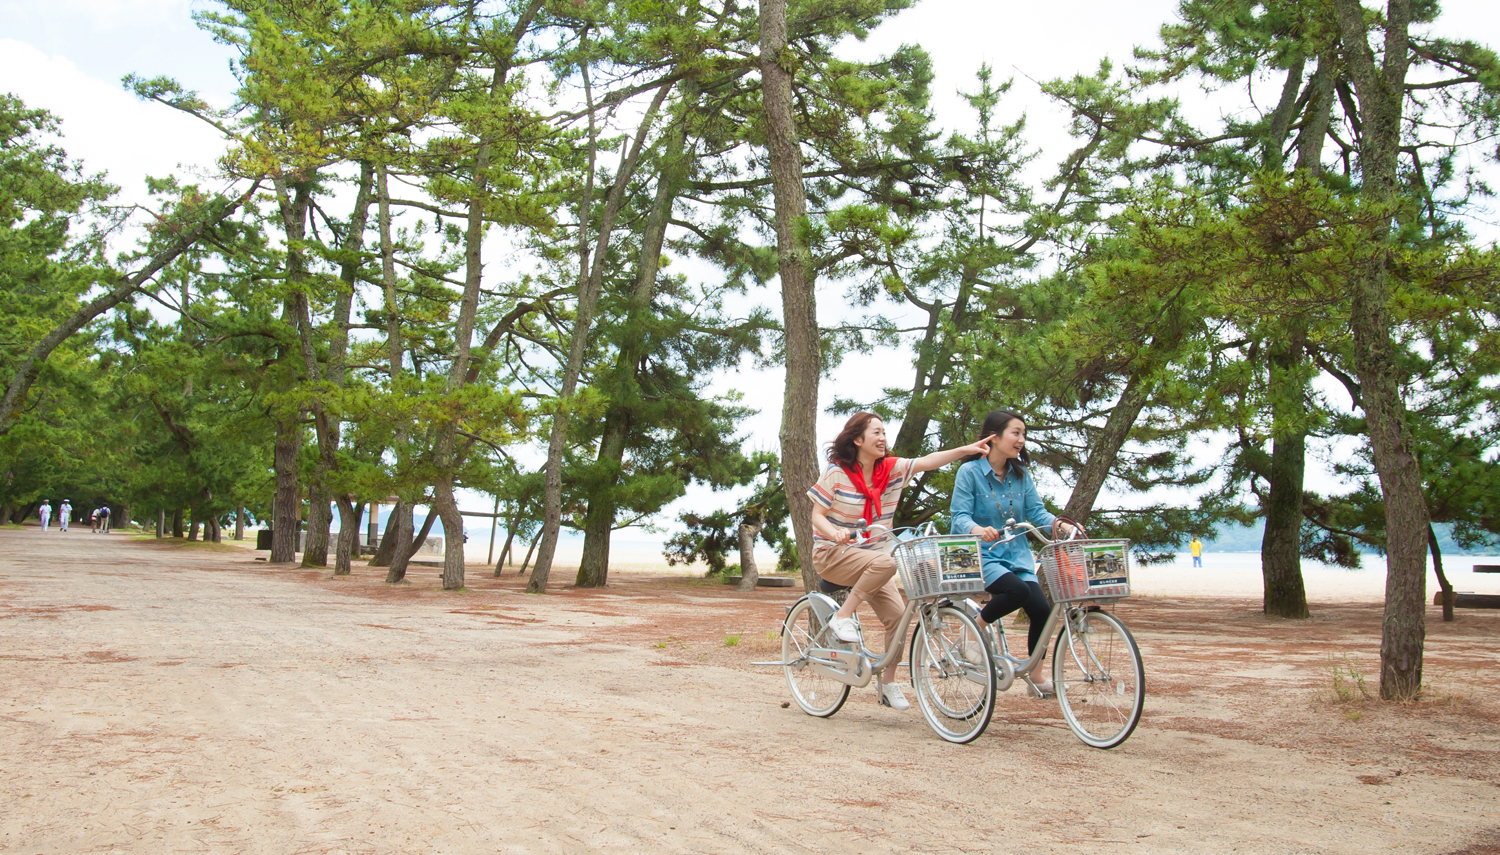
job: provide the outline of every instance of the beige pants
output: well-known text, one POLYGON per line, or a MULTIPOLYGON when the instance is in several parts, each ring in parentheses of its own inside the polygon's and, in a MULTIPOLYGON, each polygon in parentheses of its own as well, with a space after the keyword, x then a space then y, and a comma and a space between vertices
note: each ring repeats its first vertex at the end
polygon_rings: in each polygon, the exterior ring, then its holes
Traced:
POLYGON ((905 638, 897 635, 905 602, 898 589, 895 577, 897 570, 894 560, 889 553, 874 549, 844 548, 840 546, 822 546, 814 549, 812 561, 815 569, 821 578, 832 584, 851 587, 861 602, 870 606, 884 627, 886 648, 896 645, 897 653, 881 679, 886 682, 897 680, 897 667, 901 659, 900 648, 905 638))

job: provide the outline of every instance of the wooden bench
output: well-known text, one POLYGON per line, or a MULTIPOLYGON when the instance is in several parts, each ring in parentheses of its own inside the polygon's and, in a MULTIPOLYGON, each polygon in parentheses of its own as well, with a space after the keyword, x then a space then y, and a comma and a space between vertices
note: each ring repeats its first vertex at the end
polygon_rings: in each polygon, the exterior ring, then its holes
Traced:
POLYGON ((1500 573, 1500 565, 1476 564, 1473 567, 1473 572, 1480 573, 1500 573))
MULTIPOLYGON (((1470 592, 1455 592, 1455 598, 1454 607, 1459 608, 1469 608, 1500 609, 1500 594, 1478 594, 1470 592)), ((1442 593, 1439 589, 1434 595, 1433 604, 1441 606, 1442 602, 1442 593)))

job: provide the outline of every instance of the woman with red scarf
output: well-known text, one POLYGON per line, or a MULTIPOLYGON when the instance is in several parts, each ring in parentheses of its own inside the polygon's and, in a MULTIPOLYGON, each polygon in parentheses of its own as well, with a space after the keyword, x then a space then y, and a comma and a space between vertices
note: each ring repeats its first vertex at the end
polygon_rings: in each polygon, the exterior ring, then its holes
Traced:
MULTIPOLYGON (((911 459, 888 456, 884 424, 874 413, 860 412, 851 417, 826 452, 830 466, 808 493, 813 502, 812 521, 815 531, 813 566, 822 579, 832 584, 853 587, 846 600, 829 624, 840 641, 851 642, 858 640, 853 615, 860 604, 868 602, 885 628, 886 645, 900 645, 904 640, 895 636, 905 604, 895 582, 896 566, 890 552, 895 540, 886 533, 864 539, 857 535, 865 523, 891 528, 900 494, 915 474, 942 467, 967 455, 987 455, 990 436, 971 445, 911 459)), ((880 703, 901 711, 910 707, 896 680, 899 653, 884 673, 878 675, 880 703)))

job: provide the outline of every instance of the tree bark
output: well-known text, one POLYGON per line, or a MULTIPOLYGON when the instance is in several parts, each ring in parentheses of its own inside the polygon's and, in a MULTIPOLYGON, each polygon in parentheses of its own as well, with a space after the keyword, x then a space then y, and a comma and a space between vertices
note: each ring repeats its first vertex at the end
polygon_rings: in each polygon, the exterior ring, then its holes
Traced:
POLYGON ((603 473, 604 483, 592 490, 585 516, 583 550, 575 583, 577 587, 606 587, 607 581, 611 533, 617 510, 614 489, 618 482, 630 420, 628 414, 618 413, 612 418, 607 417, 606 432, 601 442, 597 463, 603 473))
MULTIPOLYGON (((625 446, 632 426, 634 405, 639 398, 639 382, 633 373, 649 345, 647 336, 632 337, 621 343, 615 366, 617 375, 624 379, 627 387, 612 397, 599 457, 604 466, 605 488, 598 497, 591 497, 589 508, 590 522, 586 527, 583 557, 577 579, 579 587, 603 587, 607 582, 609 543, 618 506, 612 490, 619 483, 625 446)), ((687 138, 686 129, 689 115, 697 106, 697 88, 689 81, 681 100, 678 119, 672 125, 666 137, 655 197, 643 231, 637 269, 637 280, 628 305, 627 329, 631 329, 650 312, 651 302, 655 294, 662 248, 672 208, 688 175, 687 138)))
POLYGON ((1376 64, 1364 9, 1359 0, 1334 0, 1344 57, 1358 102, 1361 124, 1359 165, 1365 203, 1386 213, 1383 221, 1368 232, 1364 257, 1358 259, 1349 283, 1354 364, 1360 383, 1371 448, 1385 506, 1388 568, 1382 635, 1380 698, 1387 700, 1414 700, 1421 691, 1425 621, 1425 573, 1428 520, 1419 464, 1415 456, 1400 388, 1402 377, 1389 325, 1389 261, 1393 252, 1391 219, 1398 196, 1398 167, 1407 72, 1410 62, 1411 0, 1390 0, 1386 8, 1380 66, 1376 64))
POLYGON ((754 544, 764 524, 764 514, 762 513, 741 523, 738 530, 741 577, 736 590, 743 591, 752 591, 758 586, 758 569, 754 554, 754 544))
MULTIPOLYGON (((602 486, 590 496, 583 553, 575 583, 579 587, 603 587, 607 585, 609 544, 618 507, 614 491, 620 481, 625 450, 641 390, 635 372, 651 342, 646 335, 632 335, 620 343, 614 373, 624 382, 612 391, 598 458, 602 486)), ((640 321, 649 313, 655 292, 666 228, 673 206, 688 175, 689 162, 686 156, 686 127, 689 114, 697 104, 696 88, 689 86, 683 97, 679 117, 667 134, 654 200, 643 230, 637 268, 637 279, 628 304, 626 330, 640 329, 640 321)))
POLYGON ((761 0, 759 61, 775 211, 779 276, 781 285, 786 369, 782 419, 780 432, 781 466, 805 589, 814 590, 818 579, 812 564, 813 540, 811 499, 805 493, 819 477, 816 436, 818 390, 822 367, 816 311, 815 279, 803 230, 807 227, 803 164, 793 102, 793 75, 779 63, 788 43, 786 0, 761 0))
POLYGON ((295 561, 298 529, 300 520, 298 470, 297 460, 302 440, 302 429, 292 414, 282 414, 275 418, 275 441, 273 453, 273 466, 275 478, 275 491, 273 501, 273 524, 270 562, 279 563, 295 561))
POLYGON ((404 503, 398 500, 393 507, 385 529, 376 546, 369 562, 369 566, 389 566, 394 555, 397 535, 397 523, 404 503))
POLYGON ((352 558, 357 544, 359 519, 363 506, 355 506, 350 500, 349 494, 340 492, 336 497, 341 521, 341 526, 336 546, 334 576, 350 575, 352 571, 352 558))
POLYGON ((172 529, 172 535, 175 539, 184 537, 184 512, 182 508, 178 508, 173 510, 172 529))
POLYGON ((156 530, 156 538, 161 539, 165 536, 166 526, 164 509, 159 509, 156 530))
POLYGON ((495 566, 494 573, 494 577, 499 578, 502 574, 502 569, 506 566, 506 562, 511 553, 515 533, 514 526, 508 526, 507 539, 495 566))
POLYGON ((1300 368, 1306 359, 1304 350, 1306 331, 1302 322, 1292 320, 1288 338, 1271 344, 1269 358, 1269 378, 1273 431, 1271 462, 1267 474, 1269 489, 1265 507, 1265 526, 1262 545, 1263 613, 1278 617, 1304 620, 1310 616, 1301 569, 1300 536, 1302 526, 1306 443, 1306 391, 1300 368))
MULTIPOLYGON (((413 537, 414 521, 413 504, 402 500, 396 506, 388 523, 388 535, 393 528, 393 547, 387 576, 385 581, 389 584, 404 581, 409 560, 414 550, 413 537)), ((433 518, 430 512, 428 516, 429 521, 433 518)))
POLYGON ((1442 604, 1442 622, 1454 622, 1455 593, 1443 569, 1441 550, 1433 526, 1429 522, 1428 531, 1428 544, 1432 559, 1433 567, 1440 587, 1442 604))
POLYGON ((590 141, 589 172, 579 213, 580 245, 580 271, 579 294, 570 349, 552 419, 544 491, 544 512, 541 545, 527 591, 535 594, 546 591, 561 525, 561 470, 566 439, 565 419, 582 370, 594 313, 603 285, 604 270, 617 216, 624 201, 625 192, 638 164, 645 139, 663 102, 671 88, 671 83, 661 86, 645 113, 605 200, 591 261, 586 242, 589 213, 592 207, 593 179, 596 158, 597 130, 594 124, 591 86, 586 71, 583 76, 590 117, 590 141))
POLYGON ((541 537, 539 533, 538 536, 533 538, 518 575, 525 575, 534 553, 541 541, 541 537))
POLYGON ((309 487, 309 502, 307 528, 303 548, 302 567, 326 567, 328 562, 328 549, 332 518, 330 507, 332 497, 326 484, 315 480, 309 487))
POLYGON ((1131 374, 1094 443, 1088 459, 1080 470, 1073 490, 1063 512, 1065 516, 1085 525, 1101 490, 1134 424, 1149 398, 1152 384, 1144 379, 1145 369, 1137 367, 1131 374))
POLYGON ((236 511, 234 540, 241 541, 244 539, 244 533, 246 522, 246 511, 243 504, 237 506, 236 511))

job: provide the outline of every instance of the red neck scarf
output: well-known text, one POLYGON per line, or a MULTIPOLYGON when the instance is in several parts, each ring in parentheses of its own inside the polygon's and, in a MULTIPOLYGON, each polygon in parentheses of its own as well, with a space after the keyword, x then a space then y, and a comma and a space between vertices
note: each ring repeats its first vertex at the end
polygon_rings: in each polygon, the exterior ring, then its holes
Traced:
POLYGON ((864 510, 864 518, 868 524, 878 523, 882 515, 881 497, 889 484, 891 473, 898 458, 888 456, 875 462, 873 469, 871 483, 866 485, 862 467, 856 462, 854 466, 841 466, 853 485, 866 499, 864 510))

